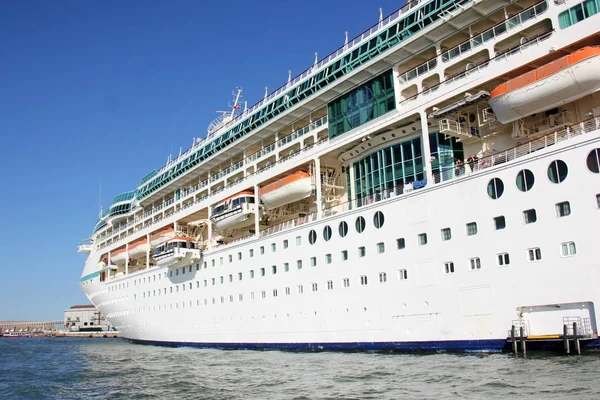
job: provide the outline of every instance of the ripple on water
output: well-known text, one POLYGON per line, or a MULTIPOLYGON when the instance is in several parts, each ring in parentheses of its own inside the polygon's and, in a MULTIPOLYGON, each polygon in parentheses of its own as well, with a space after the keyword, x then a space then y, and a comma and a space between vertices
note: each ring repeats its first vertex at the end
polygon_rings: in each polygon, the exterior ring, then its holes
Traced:
POLYGON ((600 398, 600 380, 596 379, 600 364, 599 355, 565 357, 546 354, 535 354, 526 358, 507 355, 391 355, 348 353, 299 353, 268 351, 227 351, 187 348, 169 348, 135 345, 122 340, 80 339, 50 339, 0 340, 0 391, 2 399, 171 399, 420 399, 507 399, 519 397, 537 399, 583 399, 600 398))

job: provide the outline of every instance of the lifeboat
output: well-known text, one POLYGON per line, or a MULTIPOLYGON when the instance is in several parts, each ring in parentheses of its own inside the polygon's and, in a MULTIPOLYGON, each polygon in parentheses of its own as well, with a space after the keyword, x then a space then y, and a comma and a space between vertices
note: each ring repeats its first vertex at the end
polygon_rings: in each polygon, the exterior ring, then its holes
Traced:
POLYGON ((311 195, 313 188, 311 177, 309 173, 301 170, 299 170, 294 173, 265 186, 260 189, 260 197, 266 208, 271 209, 303 199, 311 195))
POLYGON ((139 240, 131 244, 130 243, 128 248, 129 256, 133 258, 136 258, 143 255, 146 255, 149 250, 150 250, 150 246, 148 244, 147 239, 143 239, 139 240))
POLYGON ((585 47, 573 53, 546 64, 534 70, 507 81, 494 89, 491 93, 489 103, 495 114, 498 121, 502 123, 508 123, 538 112, 554 108, 558 106, 581 98, 600 89, 600 47, 585 47))
POLYGON ((124 263, 126 259, 126 251, 125 246, 121 248, 116 250, 112 252, 111 251, 110 258, 111 262, 118 263, 116 264, 123 263, 124 263))
POLYGON ((150 244, 153 248, 157 246, 165 241, 174 237, 175 237, 175 232, 173 227, 166 227, 166 228, 154 233, 150 237, 150 244))
POLYGON ((250 191, 243 191, 232 196, 219 203, 213 208, 211 220, 218 228, 225 229, 237 229, 254 225, 254 218, 257 211, 259 214, 259 219, 262 215, 262 209, 259 205, 255 204, 255 200, 254 193, 250 191))
POLYGON ((153 258, 159 267, 173 267, 175 268, 193 263, 201 259, 202 255, 201 250, 196 245, 192 238, 181 236, 175 236, 155 248, 153 252, 153 258))

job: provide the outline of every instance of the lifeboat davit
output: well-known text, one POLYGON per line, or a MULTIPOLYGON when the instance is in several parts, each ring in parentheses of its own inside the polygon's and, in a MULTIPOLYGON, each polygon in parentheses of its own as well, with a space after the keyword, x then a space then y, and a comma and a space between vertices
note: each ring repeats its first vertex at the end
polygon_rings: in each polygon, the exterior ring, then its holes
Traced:
POLYGON ((271 209, 303 199, 310 196, 313 190, 313 186, 310 173, 299 170, 294 173, 265 186, 260 189, 259 193, 262 201, 267 209, 271 209))
POLYGON ((173 227, 166 227, 166 228, 154 233, 150 237, 150 244, 152 248, 153 248, 164 242, 169 239, 175 237, 175 232, 173 227))
POLYGON ((489 103, 495 114, 497 120, 503 123, 508 123, 541 111, 547 110, 583 97, 600 89, 600 47, 585 47, 573 53, 546 64, 534 70, 507 81, 494 89, 491 93, 489 103))
POLYGON ((136 258, 142 255, 146 255, 147 253, 150 249, 150 247, 146 239, 145 238, 140 240, 139 240, 131 244, 130 243, 128 248, 129 256, 133 258, 136 258))
POLYGON ((171 267, 178 267, 187 265, 199 261, 202 256, 202 252, 196 245, 192 238, 181 236, 175 236, 155 248, 153 252, 153 258, 156 262, 158 266, 162 267, 166 266, 171 267))
POLYGON ((262 215, 262 209, 259 205, 255 204, 255 200, 254 193, 250 191, 243 191, 228 198, 216 205, 213 209, 211 219, 214 224, 219 228, 224 229, 238 229, 254 225, 256 212, 259 212, 259 219, 262 215))

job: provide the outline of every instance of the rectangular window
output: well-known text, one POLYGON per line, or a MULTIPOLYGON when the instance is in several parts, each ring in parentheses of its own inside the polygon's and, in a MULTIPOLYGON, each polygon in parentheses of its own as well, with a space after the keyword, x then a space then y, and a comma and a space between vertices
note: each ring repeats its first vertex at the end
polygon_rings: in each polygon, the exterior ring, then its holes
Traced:
POLYGON ((380 283, 384 283, 387 282, 387 274, 384 272, 380 273, 379 274, 379 281, 380 283))
POLYGON ((261 292, 261 298, 264 299, 266 298, 266 291, 264 290, 262 291, 261 292))
POLYGON ((451 262, 445 262, 444 265, 444 270, 445 274, 453 274, 455 271, 454 267, 454 263, 450 261, 451 262))
POLYGON ((264 246, 260 246, 260 253, 262 256, 265 252, 265 250, 264 246))
POLYGON ((289 287, 285 287, 285 295, 290 295, 291 293, 291 291, 289 287))
POLYGON ((596 208, 600 209, 600 194, 597 194, 596 197, 596 208))
POLYGON ((315 292, 318 290, 318 284, 316 283, 312 283, 312 291, 315 292))
POLYGON ((239 272, 238 275, 238 280, 240 280, 240 282, 243 278, 242 272, 239 272))
POLYGON ((358 256, 361 257, 365 257, 366 253, 366 250, 364 246, 362 246, 358 248, 358 256))
POLYGON ((250 271, 250 279, 253 279, 255 275, 254 270, 250 270, 249 273, 250 271))
POLYGON ((561 256, 564 257, 568 257, 576 255, 577 252, 575 243, 571 241, 572 242, 566 242, 561 244, 561 256))
MULTIPOLYGON (((213 268, 215 265, 215 259, 213 259, 211 260, 212 266, 213 268)), ((172 272, 171 270, 170 273, 172 272)))
POLYGON ((251 259, 254 255, 254 249, 249 249, 249 256, 251 259))
POLYGON ((494 218, 494 224, 495 230, 501 230, 506 228, 506 224, 505 217, 503 216, 499 216, 494 218))
POLYGON ((401 269, 399 270, 398 271, 398 279, 401 280, 407 280, 407 270, 405 269, 401 269))
POLYGON ((238 296, 238 300, 241 301, 243 301, 243 294, 239 294, 238 296))
POLYGON ((536 210, 534 209, 529 209, 524 211, 523 212, 523 220, 525 224, 535 223, 537 221, 537 217, 536 210))
POLYGON ((216 278, 211 278, 212 287, 213 286, 215 286, 216 282, 216 278))
POLYGON ((314 267, 318 264, 317 263, 316 257, 311 257, 310 260, 311 266, 314 267))
POLYGON ((278 295, 277 290, 277 289, 273 289, 273 297, 277 297, 277 293, 278 295))
POLYGON ((365 275, 364 275, 360 277, 360 281, 363 286, 368 284, 367 276, 365 275))
POLYGON ((203 265, 205 270, 207 267, 207 261, 204 261, 203 265))
POLYGON ((272 243, 271 246, 271 252, 275 252, 276 250, 276 243, 272 243))
POLYGON ((418 245, 422 246, 427 244, 427 235, 426 233, 422 233, 418 235, 418 245))
POLYGON ((234 296, 232 295, 229 296, 229 301, 230 303, 234 301, 234 296))
POLYGON ((301 236, 297 236, 296 239, 296 246, 300 246, 301 244, 301 236))
POLYGON ((501 253, 497 255, 497 260, 498 266, 505 266, 510 264, 510 258, 508 253, 501 253))
POLYGON ((229 274, 229 278, 228 276, 229 280, 229 282, 233 282, 233 275, 231 274, 229 274))
POLYGON ((400 250, 404 249, 405 247, 405 239, 403 238, 398 238, 396 241, 397 245, 397 249, 400 250))
POLYGON ((343 261, 348 260, 348 251, 346 250, 342 250, 341 253, 341 260, 343 261))
POLYGON ((298 285, 297 288, 297 292, 298 294, 302 294, 303 292, 303 285, 298 285))
POLYGON ((223 284, 224 282, 224 277, 222 276, 220 276, 220 284, 223 284))
POLYGON ((476 235, 478 233, 477 224, 476 222, 471 222, 466 224, 466 231, 468 236, 476 235))
POLYGON ((556 204, 556 214, 558 218, 567 216, 571 214, 570 205, 571 204, 568 201, 562 202, 556 204))
POLYGON ((238 260, 242 260, 242 253, 240 252, 237 253, 238 257, 238 260))
POLYGON ((288 248, 289 244, 287 239, 286 238, 283 242, 283 248, 286 249, 288 248))
POLYGON ((251 300, 254 300, 255 298, 255 293, 253 292, 251 292, 250 295, 251 300))
POLYGON ((277 272, 277 267, 278 266, 274 265, 270 268, 272 269, 272 274, 276 274, 277 272))
POLYGON ((449 228, 445 228, 441 229, 441 237, 442 241, 447 241, 451 239, 451 229, 449 228))
POLYGON ((327 280, 327 290, 333 290, 333 281, 329 280, 328 282, 327 280))
POLYGON ((303 266, 302 265, 302 260, 297 260, 297 269, 300 270, 301 270, 303 266))
POLYGON ((224 261, 223 257, 220 257, 219 264, 222 265, 223 265, 224 261))
POLYGON ((382 242, 378 243, 377 244, 377 253, 380 254, 384 253, 385 251, 385 244, 382 242))
POLYGON ((284 263, 284 272, 288 272, 289 270, 289 263, 285 262, 287 263, 284 263))
POLYGON ((480 258, 477 257, 469 259, 470 270, 477 270, 481 269, 481 265, 480 258))
POLYGON ((348 278, 344 278, 343 281, 343 287, 347 288, 348 287, 350 286, 350 279, 348 278))
POLYGON ((533 262, 538 261, 542 259, 541 249, 539 248, 531 248, 527 250, 528 256, 528 260, 529 262, 533 262))
POLYGON ((228 255, 229 264, 230 263, 234 262, 233 261, 233 255, 229 254, 231 255, 228 255))
POLYGON ((332 258, 331 254, 326 254, 325 257, 326 264, 331 264, 332 260, 332 258))
POLYGON ((263 266, 260 270, 260 272, 261 276, 265 276, 266 274, 265 268, 263 266))
POLYGON ((208 285, 208 283, 206 279, 202 282, 204 282, 204 287, 207 287, 208 285))

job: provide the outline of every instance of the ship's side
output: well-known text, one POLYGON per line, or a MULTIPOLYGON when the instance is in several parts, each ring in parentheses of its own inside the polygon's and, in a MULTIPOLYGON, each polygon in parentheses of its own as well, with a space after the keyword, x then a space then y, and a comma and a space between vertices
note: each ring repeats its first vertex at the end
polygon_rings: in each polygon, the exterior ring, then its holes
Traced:
POLYGON ((513 326, 530 338, 552 339, 576 325, 585 348, 597 347, 599 291, 600 151, 600 2, 430 0, 411 2, 252 107, 236 115, 234 110, 211 125, 208 137, 160 170, 149 173, 135 190, 118 196, 96 225, 90 242, 79 247, 88 254, 80 285, 89 298, 124 337, 141 342, 226 348, 275 348, 309 350, 438 350, 499 351, 505 348, 513 326))

